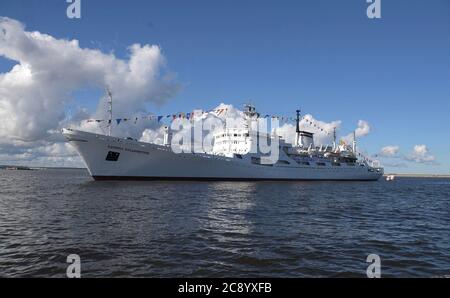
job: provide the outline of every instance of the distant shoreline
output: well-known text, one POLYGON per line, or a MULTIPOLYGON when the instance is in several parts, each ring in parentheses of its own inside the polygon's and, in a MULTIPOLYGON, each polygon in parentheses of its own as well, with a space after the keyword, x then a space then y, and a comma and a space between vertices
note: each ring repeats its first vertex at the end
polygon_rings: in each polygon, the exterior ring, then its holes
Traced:
MULTIPOLYGON (((30 167, 26 166, 8 165, 0 165, 0 170, 21 170, 19 171, 26 170, 87 170, 87 168, 83 167, 78 168, 76 167, 30 167)), ((450 179, 450 174, 434 174, 402 173, 386 173, 385 172, 384 177, 391 175, 394 175, 395 177, 414 178, 443 178, 450 179)))
POLYGON ((393 175, 396 177, 415 178, 450 178, 450 175, 436 174, 412 174, 404 173, 402 174, 391 173, 383 175, 386 176, 393 175))
POLYGON ((14 170, 18 171, 29 170, 47 170, 51 169, 58 170, 87 170, 86 168, 82 167, 79 168, 75 167, 39 167, 11 165, 0 165, 0 170, 14 170))

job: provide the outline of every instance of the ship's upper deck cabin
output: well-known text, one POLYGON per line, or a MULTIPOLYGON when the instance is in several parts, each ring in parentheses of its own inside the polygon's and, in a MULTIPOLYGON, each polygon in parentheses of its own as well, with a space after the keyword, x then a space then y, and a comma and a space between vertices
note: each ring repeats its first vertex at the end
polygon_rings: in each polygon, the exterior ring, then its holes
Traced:
POLYGON ((278 137, 279 147, 282 148, 286 147, 287 148, 292 147, 292 145, 285 142, 285 140, 280 137, 273 134, 263 133, 258 133, 254 131, 247 129, 231 128, 227 129, 227 128, 217 132, 213 135, 214 139, 214 143, 212 153, 216 155, 233 156, 233 154, 246 154, 252 151, 252 146, 254 146, 259 142, 265 142, 265 144, 270 144, 274 139, 274 138, 278 137))
POLYGON ((314 133, 299 129, 299 114, 297 118, 297 124, 296 137, 293 144, 287 142, 281 137, 275 134, 265 133, 259 133, 252 129, 252 122, 257 120, 259 116, 254 107, 246 104, 244 112, 244 123, 243 127, 224 128, 215 132, 213 136, 214 140, 211 154, 229 157, 233 157, 240 156, 252 153, 252 156, 259 155, 255 149, 255 144, 262 142, 268 144, 278 137, 279 145, 280 159, 286 159, 301 165, 348 166, 368 166, 367 162, 363 161, 358 161, 356 150, 356 142, 354 141, 352 147, 345 144, 337 145, 335 139, 333 145, 323 145, 317 146, 314 142, 314 133))
POLYGON ((214 136, 213 154, 223 155, 236 154, 245 154, 249 152, 251 147, 251 143, 249 131, 246 129, 231 128, 227 129, 221 130, 215 133, 214 136))

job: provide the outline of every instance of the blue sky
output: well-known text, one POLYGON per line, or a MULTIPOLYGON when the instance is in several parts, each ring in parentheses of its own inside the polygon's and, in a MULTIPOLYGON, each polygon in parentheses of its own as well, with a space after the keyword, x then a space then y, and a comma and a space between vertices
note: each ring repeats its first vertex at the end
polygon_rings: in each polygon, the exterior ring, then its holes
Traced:
MULTIPOLYGON (((78 39, 81 47, 96 48, 126 59, 128 46, 135 43, 160 45, 170 69, 184 86, 175 98, 163 106, 149 106, 150 111, 163 114, 202 108, 212 108, 223 102, 239 107, 250 98, 262 113, 290 115, 299 107, 322 121, 343 120, 342 133, 347 134, 355 127, 359 119, 368 120, 373 131, 362 140, 361 146, 374 154, 386 145, 398 145, 406 155, 418 144, 426 144, 439 164, 408 163, 406 168, 389 170, 402 172, 450 173, 450 148, 448 115, 450 108, 450 0, 410 0, 382 1, 382 19, 372 21, 366 17, 366 0, 252 1, 199 1, 144 1, 82 0, 82 19, 72 21, 66 17, 66 4, 64 0, 1 0, 0 15, 15 19, 25 24, 28 32, 34 30, 49 34, 57 38, 78 39)), ((77 93, 75 104, 94 109, 99 90, 84 90, 77 93)), ((8 72, 13 64, 4 58, 0 58, 0 72, 8 72)))

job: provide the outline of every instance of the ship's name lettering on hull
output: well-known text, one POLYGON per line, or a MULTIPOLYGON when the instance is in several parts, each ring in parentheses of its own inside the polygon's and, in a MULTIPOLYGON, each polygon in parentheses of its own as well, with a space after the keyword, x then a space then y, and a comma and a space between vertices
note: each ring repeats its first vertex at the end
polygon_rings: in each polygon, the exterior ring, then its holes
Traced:
POLYGON ((110 145, 107 146, 108 148, 109 149, 123 150, 121 151, 125 150, 121 147, 114 146, 110 145))
POLYGON ((121 147, 116 146, 108 145, 108 149, 113 149, 123 151, 134 153, 149 155, 150 153, 147 151, 142 151, 140 150, 127 148, 121 147))

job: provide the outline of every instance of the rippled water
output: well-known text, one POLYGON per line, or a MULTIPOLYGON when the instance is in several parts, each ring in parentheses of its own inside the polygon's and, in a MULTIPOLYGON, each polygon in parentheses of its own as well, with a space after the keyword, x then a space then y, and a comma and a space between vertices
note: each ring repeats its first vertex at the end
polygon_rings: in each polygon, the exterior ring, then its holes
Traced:
POLYGON ((81 255, 82 277, 348 277, 365 277, 367 254, 376 253, 381 257, 381 276, 410 277, 425 277, 450 275, 450 179, 399 178, 393 182, 178 182, 93 182, 85 170, 44 170, 40 171, 0 171, 0 277, 65 277, 66 257, 73 253, 81 255))

